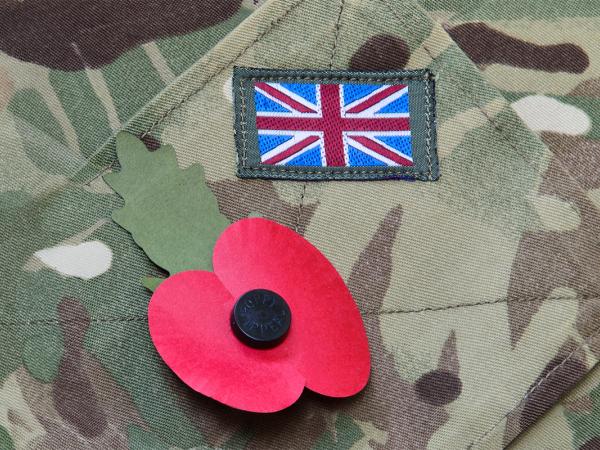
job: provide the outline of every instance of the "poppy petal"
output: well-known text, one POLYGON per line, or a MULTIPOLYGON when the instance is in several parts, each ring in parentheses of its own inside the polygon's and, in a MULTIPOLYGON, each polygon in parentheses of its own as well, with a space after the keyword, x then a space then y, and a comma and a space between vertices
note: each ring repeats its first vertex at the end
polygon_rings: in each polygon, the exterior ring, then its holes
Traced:
POLYGON ((287 346, 297 352, 297 368, 306 378, 306 385, 309 389, 327 396, 344 397, 357 393, 366 385, 370 371, 370 361, 368 344, 360 313, 343 280, 333 266, 319 250, 298 234, 286 227, 262 218, 252 218, 238 221, 227 228, 217 241, 213 255, 213 265, 215 273, 235 299, 251 289, 267 289, 275 292, 284 298, 292 310, 292 321, 289 335, 280 346, 287 346))
POLYGON ((213 273, 201 271, 187 271, 173 275, 160 284, 151 299, 148 310, 149 329, 152 341, 166 364, 191 388, 234 408, 256 412, 273 412, 286 408, 295 402, 304 388, 304 376, 290 363, 291 359, 287 348, 283 347, 270 350, 257 350, 244 345, 233 334, 230 323, 230 315, 235 299, 213 273))

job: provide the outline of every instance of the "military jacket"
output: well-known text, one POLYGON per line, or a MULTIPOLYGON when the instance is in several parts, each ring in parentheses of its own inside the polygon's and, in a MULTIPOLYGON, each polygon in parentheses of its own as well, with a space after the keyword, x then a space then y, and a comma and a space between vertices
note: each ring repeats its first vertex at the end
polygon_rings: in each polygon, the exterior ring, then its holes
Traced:
POLYGON ((5 0, 0 8, 0 449, 501 449, 600 449, 600 280, 600 2, 585 0, 283 0, 27 1, 5 0), (369 344, 371 368, 369 382, 360 394, 340 400, 305 391, 292 406, 269 414, 239 411, 191 389, 163 362, 149 335, 148 306, 152 293, 141 281, 168 276, 112 216, 125 203, 109 176, 121 170, 114 136, 122 129, 144 141, 149 156, 162 146, 174 148, 178 166, 148 170, 140 190, 158 202, 139 221, 170 237, 186 231, 187 223, 163 222, 161 190, 155 189, 169 169, 200 177, 226 223, 259 216, 287 227, 316 247, 340 274, 360 311, 369 344), (422 140, 423 177, 316 179, 306 176, 239 176, 244 122, 236 68, 293 70, 300 79, 394 73, 423 73, 426 92, 410 118, 425 124, 412 138, 422 140))

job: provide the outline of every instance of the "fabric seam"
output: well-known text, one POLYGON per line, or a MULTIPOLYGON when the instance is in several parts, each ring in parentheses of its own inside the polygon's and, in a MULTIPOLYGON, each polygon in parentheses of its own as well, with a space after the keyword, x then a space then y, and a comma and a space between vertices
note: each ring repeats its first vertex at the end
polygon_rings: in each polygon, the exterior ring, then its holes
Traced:
MULTIPOLYGON (((562 300, 581 301, 593 301, 600 300, 600 297, 535 297, 509 300, 507 297, 488 301, 463 304, 456 304, 440 307, 429 307, 413 310, 403 310, 399 309, 385 310, 360 310, 361 314, 368 315, 403 314, 442 311, 446 310, 498 304, 503 303, 511 304, 514 303, 523 303, 539 301, 558 301, 562 300)), ((43 325, 56 325, 62 323, 83 323, 89 321, 84 319, 80 320, 63 320, 51 318, 45 319, 34 319, 27 321, 12 321, 0 322, 0 326, 20 326, 43 325)), ((138 321, 142 322, 147 320, 147 316, 126 316, 122 317, 102 317, 89 319, 90 322, 95 323, 132 322, 138 321)))
POLYGON ((268 27, 246 46, 232 59, 230 63, 224 66, 207 79, 200 87, 187 95, 181 101, 174 105, 169 109, 160 117, 154 122, 150 126, 140 137, 144 137, 151 132, 160 124, 170 116, 175 110, 179 108, 195 95, 200 92, 214 79, 231 66, 248 51, 255 45, 262 40, 265 36, 271 32, 273 28, 286 18, 291 12, 302 4, 306 0, 300 0, 293 4, 279 16, 273 20, 271 22, 268 27))
MULTIPOLYGON (((471 93, 464 89, 459 82, 457 85, 463 93, 469 97, 478 108, 482 114, 490 124, 500 135, 507 144, 512 148, 522 157, 524 161, 530 162, 528 159, 520 150, 509 138, 504 128, 496 123, 474 97, 471 93)), ((520 399, 516 405, 512 408, 496 423, 488 430, 478 438, 473 441, 468 447, 469 449, 481 442, 501 424, 503 420, 524 402, 531 394, 535 390, 545 383, 548 378, 553 372, 552 370, 545 378, 541 380, 520 399)), ((582 348, 586 343, 600 333, 600 326, 581 346, 570 354, 562 361, 558 367, 563 364, 571 358, 575 352, 582 348)), ((394 17, 398 18, 395 11, 390 4, 388 0, 381 0, 391 12, 394 17)), ((431 51, 424 43, 423 47, 431 58, 435 60, 431 51)), ((449 80, 453 80, 453 77, 446 75, 449 80)), ((432 22, 436 23, 433 19, 432 22)))
POLYGON ((595 329, 595 331, 587 337, 577 348, 573 350, 557 365, 525 393, 521 399, 488 430, 478 438, 468 445, 467 449, 471 449, 486 439, 508 416, 528 399, 531 395, 554 375, 558 369, 559 369, 573 357, 577 353, 589 347, 591 341, 600 335, 600 326, 595 329))
MULTIPOLYGON (((463 88, 461 84, 451 75, 444 75, 448 80, 453 81, 460 90, 463 93, 471 100, 489 123, 499 134, 507 144, 521 156, 525 161, 530 162, 527 158, 513 142, 509 138, 509 136, 504 129, 491 118, 485 109, 476 99, 471 92, 463 88)), ((388 0, 380 0, 388 9, 397 20, 400 20, 388 0)), ((435 61, 436 59, 431 51, 425 43, 423 43, 423 47, 431 59, 435 61)), ((432 20, 432 23, 437 24, 437 22, 432 20)), ((457 45, 453 39, 452 42, 457 45)), ((504 97, 502 97, 505 101, 504 97)), ((429 16, 429 15, 425 12, 429 16)))
POLYGON ((593 296, 592 297, 555 296, 557 297, 529 297, 509 299, 508 297, 504 297, 491 300, 467 303, 460 303, 435 307, 436 306, 417 309, 383 309, 375 311, 366 311, 366 313, 383 315, 386 314, 402 314, 428 312, 443 311, 451 309, 457 309, 467 307, 490 305, 505 303, 510 304, 537 302, 541 302, 567 300, 587 301, 600 300, 600 297, 593 296))

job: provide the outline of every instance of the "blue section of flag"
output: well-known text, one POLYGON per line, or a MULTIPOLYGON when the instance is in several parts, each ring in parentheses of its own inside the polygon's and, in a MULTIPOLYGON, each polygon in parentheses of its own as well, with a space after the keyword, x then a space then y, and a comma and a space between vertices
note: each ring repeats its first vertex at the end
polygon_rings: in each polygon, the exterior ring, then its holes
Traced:
POLYGON ((294 137, 290 135, 278 135, 262 134, 258 134, 258 142, 260 153, 261 155, 284 143, 285 142, 290 140, 294 137))
POLYGON ((385 166, 385 163, 361 151, 350 145, 348 147, 348 158, 351 166, 385 166))
POLYGON ((380 141, 408 156, 411 157, 412 155, 411 136, 387 136, 375 135, 375 138, 380 141))
POLYGON ((314 104, 317 104, 316 86, 315 84, 301 83, 280 83, 282 87, 297 95, 314 104))
POLYGON ((303 153, 299 156, 289 161, 288 161, 286 165, 293 166, 321 166, 321 159, 322 161, 321 152, 321 146, 317 145, 316 147, 307 151, 303 153))
POLYGON ((345 104, 347 105, 359 99, 368 95, 376 90, 381 88, 381 85, 361 84, 343 84, 343 95, 345 104))
POLYGON ((392 102, 387 105, 377 112, 381 113, 409 113, 409 106, 408 95, 405 95, 392 102))
POLYGON ((255 96, 256 112, 288 112, 290 111, 267 97, 260 92, 255 90, 255 96))

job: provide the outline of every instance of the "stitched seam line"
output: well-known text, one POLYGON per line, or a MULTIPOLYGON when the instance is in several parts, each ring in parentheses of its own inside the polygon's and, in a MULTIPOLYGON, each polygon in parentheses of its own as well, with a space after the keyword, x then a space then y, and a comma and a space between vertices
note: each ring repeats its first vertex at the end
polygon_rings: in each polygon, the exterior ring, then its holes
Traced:
POLYGON ((336 171, 332 170, 321 170, 309 171, 278 168, 275 169, 263 166, 259 167, 251 167, 247 166, 242 168, 245 170, 254 170, 271 171, 274 173, 288 173, 311 174, 368 174, 372 173, 375 174, 379 173, 390 174, 400 174, 405 173, 409 175, 417 174, 420 175, 427 175, 427 173, 408 169, 403 170, 399 168, 395 170, 382 169, 378 170, 340 170, 336 171))
POLYGON ((303 185, 299 203, 297 216, 296 219, 295 228, 294 228, 296 232, 300 232, 299 231, 300 222, 303 210, 305 196, 306 192, 307 184, 306 181, 303 185))
POLYGON ((600 327, 597 327, 593 333, 584 340, 584 342, 568 354, 563 361, 548 372, 545 377, 540 380, 526 392, 524 396, 504 415, 489 429, 482 435, 471 443, 467 448, 470 449, 484 440, 516 409, 521 405, 539 388, 567 362, 577 353, 588 347, 591 341, 600 335, 600 327))
POLYGON ((241 134, 242 147, 242 151, 241 166, 246 168, 247 158, 247 122, 245 116, 246 111, 245 90, 244 86, 243 79, 240 79, 240 84, 239 88, 240 96, 240 122, 239 122, 241 134))
POLYGON ((486 301, 438 306, 428 307, 417 309, 394 309, 372 310, 361 311, 365 314, 374 315, 397 314, 403 314, 440 311, 477 306, 492 305, 502 303, 512 304, 513 303, 524 303, 542 301, 551 301, 570 300, 587 301, 600 300, 600 297, 570 297, 563 296, 559 297, 540 297, 518 298, 512 299, 505 297, 486 301))
POLYGON ((174 105, 169 109, 160 117, 154 122, 150 126, 140 137, 144 137, 151 132, 169 116, 174 111, 179 108, 193 96, 199 92, 215 78, 217 77, 231 66, 253 46, 261 40, 277 25, 282 21, 296 8, 305 0, 300 0, 293 4, 278 17, 271 21, 268 27, 251 42, 238 53, 229 64, 226 65, 207 79, 206 82, 193 91, 188 95, 181 99, 181 101, 174 105))
POLYGON ((378 82, 390 82, 388 81, 398 82, 410 80, 423 80, 424 78, 418 75, 408 75, 400 77, 393 77, 373 78, 366 75, 362 77, 329 76, 292 76, 283 75, 281 76, 271 76, 249 77, 244 78, 253 81, 299 81, 350 81, 348 82, 357 81, 364 81, 366 80, 378 82))
POLYGON ((106 317, 92 318, 88 320, 83 319, 81 320, 72 320, 50 319, 35 319, 27 321, 22 321, 0 322, 0 326, 21 326, 25 325, 29 326, 34 325, 56 325, 73 323, 74 324, 91 322, 89 323, 116 323, 139 322, 147 322, 147 316, 126 316, 124 317, 106 317))
POLYGON ((340 0, 340 3, 338 17, 335 25, 334 34, 334 38, 331 55, 330 57, 329 68, 331 70, 333 66, 333 62, 336 52, 337 48, 342 16, 344 5, 345 0, 340 0))
POLYGON ((432 180, 432 170, 431 147, 431 114, 430 87, 430 81, 426 74, 425 81, 425 101, 427 106, 426 111, 426 154, 428 165, 428 180, 432 180))
MULTIPOLYGON (((589 301, 600 300, 600 297, 548 297, 544 298, 540 297, 534 297, 530 298, 509 300, 506 298, 497 299, 492 301, 453 305, 442 307, 423 308, 416 310, 362 310, 360 314, 371 315, 414 313, 445 310, 466 307, 489 305, 500 303, 518 303, 538 301, 566 300, 579 301, 589 301)), ((88 322, 88 320, 68 320, 50 319, 35 319, 27 321, 22 321, 0 322, 0 326, 44 325, 57 325, 63 323, 81 323, 88 322)), ((147 316, 126 316, 124 317, 102 317, 89 319, 89 322, 94 323, 147 322, 147 316)))
MULTIPOLYGON (((448 80, 453 81, 463 94, 465 94, 474 104, 490 124, 499 134, 504 141, 525 161, 530 162, 526 155, 521 150, 518 146, 510 140, 509 135, 487 112, 484 106, 481 106, 476 100, 474 96, 467 90, 463 88, 461 84, 453 77, 449 75, 445 75, 448 80)), ((380 0, 390 11, 397 20, 400 20, 392 6, 390 5, 388 0, 380 0)), ((433 61, 437 59, 433 55, 433 54, 427 45, 423 44, 423 47, 433 61)))
MULTIPOLYGON (((430 74, 426 74, 425 77, 414 75, 409 75, 401 77, 380 78, 360 77, 326 76, 322 77, 308 76, 303 77, 295 76, 240 77, 240 88, 238 89, 240 97, 240 106, 239 123, 242 136, 242 148, 241 169, 248 171, 258 171, 269 172, 273 174, 282 173, 287 173, 303 175, 329 175, 352 174, 394 174, 407 175, 416 178, 420 176, 432 181, 432 164, 431 151, 432 147, 431 126, 432 103, 430 99, 430 74), (420 80, 425 83, 426 111, 426 142, 428 166, 428 171, 418 171, 411 167, 402 166, 382 169, 354 169, 332 170, 306 170, 290 169, 283 167, 268 167, 264 166, 254 167, 247 166, 247 124, 245 90, 243 86, 244 80, 257 81, 335 81, 339 82, 348 81, 363 81, 367 80, 377 82, 398 82, 410 80, 420 80)), ((330 70, 333 64, 330 60, 330 70)), ((332 59, 335 53, 332 52, 332 59)))

